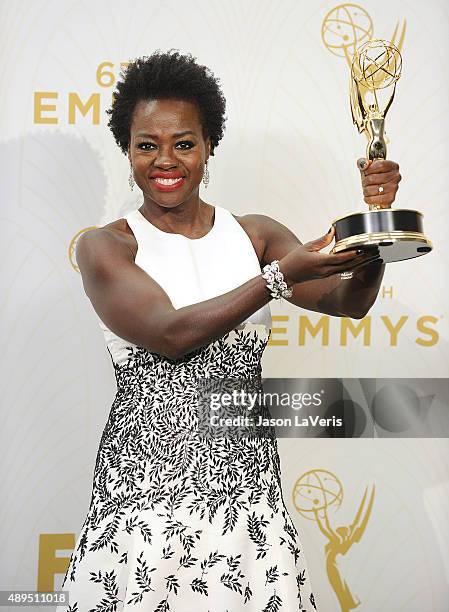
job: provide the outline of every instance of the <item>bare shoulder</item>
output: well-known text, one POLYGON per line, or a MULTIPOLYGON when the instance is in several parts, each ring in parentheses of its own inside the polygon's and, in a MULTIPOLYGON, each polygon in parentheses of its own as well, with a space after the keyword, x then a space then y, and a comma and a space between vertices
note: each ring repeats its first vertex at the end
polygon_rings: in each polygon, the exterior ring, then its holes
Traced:
POLYGON ((249 213, 249 214, 238 216, 233 214, 234 217, 248 235, 252 243, 258 257, 260 263, 262 264, 268 234, 270 225, 271 218, 263 214, 249 213))
POLYGON ((255 235, 266 238, 270 236, 271 234, 279 232, 286 232, 294 235, 289 228, 276 219, 264 214, 252 213, 241 216, 232 215, 240 223, 245 230, 255 235))
POLYGON ((94 230, 89 230, 86 234, 97 236, 97 237, 108 234, 110 236, 114 236, 118 240, 128 241, 131 245, 132 242, 136 243, 134 235, 127 222, 125 218, 121 218, 104 225, 96 227, 94 230))
POLYGON ((135 257, 137 250, 137 242, 134 235, 125 218, 121 218, 105 225, 101 229, 107 230, 111 234, 128 246, 135 257))
POLYGON ((249 214, 238 216, 233 214, 234 218, 246 229, 253 232, 258 232, 263 231, 266 226, 273 220, 269 217, 267 215, 255 213, 249 213, 249 214))
POLYGON ((110 271, 124 263, 134 261, 137 250, 137 244, 135 238, 127 224, 126 219, 119 219, 103 226, 97 227, 83 233, 77 241, 75 254, 77 263, 82 276, 88 275, 99 276, 108 275, 110 271))
POLYGON ((267 250, 270 244, 279 240, 291 242, 296 244, 300 244, 300 242, 293 232, 282 223, 265 214, 251 213, 241 216, 233 215, 247 233, 250 238, 258 256, 260 263, 264 263, 267 250))

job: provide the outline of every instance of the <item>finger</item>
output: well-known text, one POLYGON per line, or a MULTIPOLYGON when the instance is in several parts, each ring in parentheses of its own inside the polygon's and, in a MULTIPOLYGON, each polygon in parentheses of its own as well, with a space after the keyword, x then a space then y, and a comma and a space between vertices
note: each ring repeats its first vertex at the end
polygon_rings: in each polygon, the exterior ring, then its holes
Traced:
POLYGON ((369 255, 358 256, 347 262, 338 265, 345 269, 351 269, 356 266, 368 263, 379 258, 379 251, 369 255))
POLYGON ((384 262, 380 257, 376 257, 367 261, 363 261, 356 263, 352 263, 344 265, 342 263, 338 268, 333 268, 329 267, 326 275, 331 276, 338 274, 346 273, 351 272, 360 268, 367 265, 377 265, 384 262))
POLYGON ((395 193, 391 192, 386 194, 384 193, 372 196, 365 196, 364 201, 370 206, 378 206, 383 209, 391 208, 391 205, 394 200, 395 193))
POLYGON ((333 269, 337 268, 342 267, 343 270, 349 266, 351 266, 360 262, 365 262, 369 261, 375 257, 379 257, 379 248, 375 245, 371 250, 367 250, 360 253, 354 250, 341 252, 342 253, 335 253, 332 257, 327 263, 333 269))
POLYGON ((379 256, 375 256, 367 261, 364 261, 356 263, 351 269, 354 269, 359 268, 365 265, 367 265, 378 264, 383 263, 383 259, 379 256))
POLYGON ((309 250, 314 251, 318 251, 324 248, 330 244, 334 237, 335 229, 332 225, 328 232, 324 235, 314 240, 307 242, 304 246, 309 250))
POLYGON ((362 178, 362 183, 363 187, 367 186, 378 185, 382 185, 388 182, 392 182, 399 183, 402 178, 399 172, 395 170, 384 173, 364 174, 362 178))
POLYGON ((334 266, 347 263, 353 259, 358 256, 356 250, 348 250, 335 253, 323 254, 323 257, 327 257, 327 261, 323 262, 327 265, 334 266))
POLYGON ((359 169, 362 173, 371 165, 371 160, 364 158, 359 158, 357 161, 357 165, 359 169))
POLYGON ((359 264, 350 269, 345 271, 352 272, 353 272, 365 266, 379 266, 384 263, 382 259, 381 258, 377 258, 376 260, 359 264))
POLYGON ((332 275, 337 275, 337 274, 341 275, 343 274, 352 273, 357 270, 358 270, 364 266, 369 265, 377 266, 382 264, 383 263, 380 259, 375 263, 361 264, 354 267, 345 269, 338 272, 333 273, 332 275))
POLYGON ((390 160, 378 159, 372 161, 372 163, 366 169, 366 174, 385 173, 393 171, 399 171, 399 166, 397 163, 390 160))
POLYGON ((364 197, 373 197, 378 196, 383 194, 385 196, 389 194, 395 195, 398 190, 398 185, 395 183, 389 182, 391 183, 386 183, 381 185, 377 185, 367 186, 363 188, 364 197), (379 192, 379 187, 383 188, 381 192, 379 192))
POLYGON ((349 262, 355 259, 362 260, 370 257, 379 253, 379 249, 376 243, 373 245, 365 245, 358 249, 351 249, 337 253, 333 253, 329 254, 329 265, 335 265, 344 264, 349 262))
POLYGON ((352 271, 366 265, 371 265, 383 263, 382 258, 378 255, 372 257, 367 260, 361 261, 356 262, 355 260, 345 265, 343 264, 338 267, 340 268, 335 269, 334 273, 340 273, 352 271))

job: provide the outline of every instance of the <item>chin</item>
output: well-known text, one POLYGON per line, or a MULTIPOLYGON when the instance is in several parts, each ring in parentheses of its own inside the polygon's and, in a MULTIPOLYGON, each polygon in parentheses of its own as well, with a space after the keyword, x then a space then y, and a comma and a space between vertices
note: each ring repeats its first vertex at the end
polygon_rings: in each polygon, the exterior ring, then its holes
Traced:
POLYGON ((162 197, 156 197, 152 194, 146 193, 144 192, 145 199, 150 200, 159 206, 163 208, 170 209, 174 208, 183 203, 187 198, 184 197, 179 199, 175 199, 172 194, 163 194, 162 197), (167 196, 172 196, 170 201, 167 196))
POLYGON ((161 206, 171 208, 182 203, 187 201, 192 198, 199 197, 199 188, 195 187, 193 190, 182 194, 174 192, 159 193, 152 193, 144 192, 144 194, 147 198, 152 200, 161 206))

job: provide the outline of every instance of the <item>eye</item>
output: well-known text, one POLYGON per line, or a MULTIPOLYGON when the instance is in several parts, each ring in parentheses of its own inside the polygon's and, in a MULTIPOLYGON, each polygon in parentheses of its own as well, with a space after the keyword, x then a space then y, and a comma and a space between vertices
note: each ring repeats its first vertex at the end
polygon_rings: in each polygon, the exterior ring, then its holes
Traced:
MULTIPOLYGON (((178 145, 187 145, 189 149, 196 145, 191 141, 181 141, 176 144, 178 145)), ((185 148, 184 150, 186 150, 185 148)))
MULTIPOLYGON (((156 146, 151 143, 147 142, 142 142, 137 145, 138 148, 142 148, 144 146, 156 146)), ((145 148, 144 150, 146 150, 145 148)))

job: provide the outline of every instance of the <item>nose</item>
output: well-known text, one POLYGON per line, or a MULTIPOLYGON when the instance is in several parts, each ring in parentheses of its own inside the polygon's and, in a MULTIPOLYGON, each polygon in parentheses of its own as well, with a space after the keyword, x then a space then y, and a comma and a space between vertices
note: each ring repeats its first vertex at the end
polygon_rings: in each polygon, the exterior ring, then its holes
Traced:
POLYGON ((160 146, 157 151, 157 155, 154 164, 159 167, 165 168, 169 168, 177 165, 177 161, 170 147, 164 147, 160 146))

